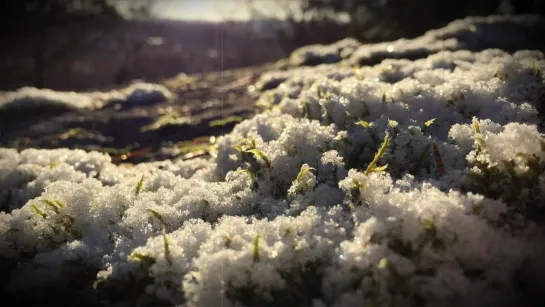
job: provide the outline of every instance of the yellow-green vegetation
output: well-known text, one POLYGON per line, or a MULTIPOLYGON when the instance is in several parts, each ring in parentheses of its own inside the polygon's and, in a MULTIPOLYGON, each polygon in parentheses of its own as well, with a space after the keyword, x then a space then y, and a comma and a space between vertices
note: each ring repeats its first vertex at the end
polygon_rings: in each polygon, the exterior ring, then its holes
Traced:
POLYGON ((76 127, 78 128, 72 128, 67 131, 59 136, 59 137, 61 140, 65 140, 71 138, 80 138, 85 135, 90 133, 89 131, 83 128, 82 128, 76 127))
POLYGON ((243 157, 243 160, 246 156, 245 153, 251 153, 253 156, 258 157, 265 162, 265 163, 270 169, 271 165, 270 161, 263 152, 257 149, 256 148, 255 140, 253 137, 249 137, 241 140, 238 145, 235 145, 235 149, 241 153, 243 157))
POLYGON ((375 155, 374 158, 368 166, 364 174, 368 175, 373 172, 380 172, 385 171, 388 165, 389 164, 383 165, 385 166, 377 167, 376 165, 380 159, 384 154, 385 153, 391 139, 388 133, 386 133, 382 144, 379 150, 375 155))
POLYGON ((176 90, 185 89, 192 86, 195 87, 195 84, 197 79, 195 77, 186 75, 185 73, 182 73, 164 82, 164 84, 168 89, 172 90, 176 90))
POLYGON ((135 189, 135 195, 138 195, 141 191, 143 184, 144 176, 143 174, 137 184, 136 188, 135 189))
POLYGON ((189 159, 198 156, 207 154, 211 154, 217 150, 216 137, 214 136, 202 136, 204 137, 199 137, 189 141, 184 141, 177 144, 178 150, 178 154, 181 155, 181 159, 189 159))
POLYGON ((371 127, 373 123, 369 123, 366 121, 362 121, 364 120, 356 122, 356 124, 361 126, 365 128, 369 128, 371 127))
POLYGON ((306 164, 304 164, 301 168, 301 169, 296 178, 296 182, 301 182, 302 179, 305 174, 311 170, 317 170, 314 168, 310 167, 306 164))
POLYGON ((241 169, 237 171, 247 174, 246 175, 252 180, 252 187, 253 189, 257 189, 258 185, 255 174, 251 171, 247 169, 241 169))
POLYGON ((474 117, 472 123, 473 121, 473 126, 475 134, 474 136, 475 144, 478 153, 485 149, 485 144, 483 139, 482 136, 479 124, 476 118, 474 117))
POLYGON ((147 209, 147 211, 150 215, 158 220, 159 220, 162 225, 162 233, 164 249, 165 253, 165 257, 170 266, 174 262, 172 261, 172 257, 170 249, 170 245, 168 239, 166 235, 166 230, 167 224, 161 214, 160 214, 156 211, 152 209, 147 209))
POLYGON ((154 131, 162 128, 168 125, 174 125, 191 124, 191 119, 187 116, 185 116, 174 110, 162 115, 154 122, 141 128, 141 132, 154 131))
POLYGON ((254 238, 253 245, 253 259, 254 263, 259 261, 260 259, 259 249, 259 245, 260 235, 259 234, 254 238))
POLYGON ((431 119, 425 122, 423 126, 422 127, 422 131, 423 133, 427 132, 427 130, 436 119, 437 118, 432 118, 434 119, 431 119))
POLYGON ((112 156, 119 156, 125 154, 129 152, 133 149, 133 146, 126 146, 126 147, 119 149, 118 148, 106 147, 100 149, 101 152, 106 153, 112 156))
POLYGON ((242 121, 246 118, 239 116, 228 116, 228 117, 221 119, 214 120, 209 122, 209 127, 224 126, 228 124, 235 123, 237 123, 242 121))

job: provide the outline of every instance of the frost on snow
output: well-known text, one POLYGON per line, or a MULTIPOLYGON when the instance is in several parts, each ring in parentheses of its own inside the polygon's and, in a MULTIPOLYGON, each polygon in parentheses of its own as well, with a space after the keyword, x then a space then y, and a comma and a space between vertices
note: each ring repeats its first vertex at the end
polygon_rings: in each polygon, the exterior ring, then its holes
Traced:
POLYGON ((377 65, 354 68, 333 65, 299 68, 283 72, 284 81, 276 88, 263 92, 258 102, 266 110, 238 124, 231 133, 219 138, 217 153, 207 161, 143 163, 130 168, 113 165, 107 155, 77 150, 0 149, 0 257, 16 264, 4 279, 8 292, 15 295, 40 294, 40 288, 60 295, 74 288, 108 306, 389 306, 541 306, 545 289, 544 243, 545 199, 545 141, 542 130, 545 62, 542 52, 524 50, 510 54, 495 48, 476 52, 465 50, 441 51, 416 60, 386 59, 377 65))

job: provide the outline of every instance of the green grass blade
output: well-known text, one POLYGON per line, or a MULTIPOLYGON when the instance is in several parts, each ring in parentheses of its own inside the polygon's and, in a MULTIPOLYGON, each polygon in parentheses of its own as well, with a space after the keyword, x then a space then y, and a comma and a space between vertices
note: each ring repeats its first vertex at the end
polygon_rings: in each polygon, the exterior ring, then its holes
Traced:
POLYGON ((141 191, 143 184, 144 175, 142 175, 142 176, 138 182, 136 187, 135 190, 135 195, 138 195, 141 191))

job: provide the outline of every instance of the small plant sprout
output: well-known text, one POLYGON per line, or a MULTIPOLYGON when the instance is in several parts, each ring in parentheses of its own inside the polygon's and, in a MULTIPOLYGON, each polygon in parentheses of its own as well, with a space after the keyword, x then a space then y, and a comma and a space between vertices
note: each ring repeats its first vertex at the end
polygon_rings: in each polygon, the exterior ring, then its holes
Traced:
POLYGON ((170 250, 170 246, 166 233, 166 228, 167 224, 162 216, 156 211, 151 209, 147 209, 147 212, 153 217, 157 219, 161 222, 162 226, 162 234, 164 247, 165 257, 170 266, 173 262, 172 260, 172 256, 170 250))
POLYGON ((252 189, 257 189, 258 187, 258 185, 255 174, 251 171, 247 169, 241 169, 237 171, 245 174, 251 179, 252 183, 252 189))
POLYGON ((316 170, 316 169, 311 167, 306 164, 303 164, 296 178, 296 182, 300 183, 302 179, 307 172, 311 170, 316 170))
POLYGON ((443 164, 440 153, 436 144, 433 141, 432 145, 434 157, 438 170, 440 176, 444 175, 446 171, 445 170, 444 164, 443 164))
POLYGON ((386 133, 382 144, 379 150, 375 155, 374 158, 368 166, 364 174, 368 175, 373 172, 380 172, 385 171, 388 165, 388 164, 385 165, 380 167, 376 167, 376 165, 380 159, 384 154, 385 153, 391 139, 388 133, 386 133))
POLYGON ((293 231, 290 227, 289 227, 285 229, 284 233, 284 237, 286 237, 290 235, 293 231))
POLYGON ((260 158, 264 161, 268 168, 272 167, 270 161, 263 152, 257 149, 252 149, 250 150, 246 151, 250 153, 251 153, 260 158))
POLYGON ((254 263, 259 262, 260 258, 259 249, 259 244, 260 236, 259 234, 254 238, 253 245, 253 261, 254 263))
POLYGON ((41 201, 41 202, 52 208, 55 213, 58 214, 59 214, 59 209, 61 209, 64 207, 60 201, 53 202, 53 201, 46 199, 42 200, 41 201))
POLYGON ((364 187, 357 179, 353 178, 352 179, 352 186, 350 189, 350 193, 351 201, 353 204, 353 206, 358 206, 361 204, 360 201, 361 191, 364 187))
POLYGON ((140 179, 137 183, 137 185, 135 189, 135 195, 139 195, 139 194, 141 191, 143 185, 144 175, 142 175, 140 179))
POLYGON ((536 61, 534 60, 532 64, 533 75, 537 78, 538 77, 541 75, 541 71, 536 61))
POLYGON ((105 276, 101 276, 96 279, 95 280, 92 285, 92 287, 95 291, 98 287, 98 286, 107 280, 107 277, 105 276))
POLYGON ((253 137, 249 137, 241 140, 234 148, 242 154, 244 159, 244 153, 250 153, 259 158, 262 159, 270 169, 271 165, 270 161, 263 152, 257 149, 256 148, 255 140, 253 137))
POLYGON ((32 204, 32 208, 35 213, 45 219, 47 218, 47 214, 40 209, 37 205, 38 204, 32 204))
POLYGON ((422 127, 422 132, 425 133, 427 132, 427 130, 436 119, 437 118, 432 118, 434 119, 429 119, 431 120, 426 121, 422 127))
POLYGON ((359 181, 357 179, 353 178, 352 179, 353 187, 358 190, 361 190, 363 187, 359 181))
POLYGON ((485 146, 484 140, 483 140, 479 124, 476 118, 477 117, 473 117, 473 122, 472 120, 475 135, 474 136, 476 149, 478 154, 484 150, 485 146))
POLYGON ((144 262, 155 263, 156 261, 156 259, 148 255, 136 252, 132 252, 128 257, 129 260, 131 261, 144 262))
POLYGON ((244 151, 252 149, 255 149, 256 147, 255 139, 253 137, 249 136, 248 138, 243 139, 239 141, 239 145, 235 147, 240 148, 240 151, 244 151))
POLYGON ((496 71, 494 75, 495 78, 499 78, 502 81, 506 81, 508 79, 509 75, 507 73, 503 74, 501 72, 499 68, 497 69, 496 70, 496 71))
POLYGON ((398 132, 398 128, 397 130, 398 124, 398 122, 393 120, 388 120, 388 126, 392 128, 393 131, 396 135, 398 132))
POLYGON ((156 211, 152 209, 146 209, 146 210, 152 217, 157 219, 161 224, 164 228, 165 226, 166 228, 167 224, 161 214, 160 214, 156 211))
POLYGON ((360 68, 358 67, 356 67, 355 70, 355 76, 357 80, 361 81, 365 78, 364 77, 362 73, 360 68))
POLYGON ((50 170, 52 170, 57 166, 58 166, 59 163, 55 161, 53 163, 52 161, 49 165, 50 170))
POLYGON ((387 258, 384 258, 380 259, 380 260, 378 264, 378 268, 382 270, 384 270, 388 268, 388 265, 389 263, 387 258))
POLYGON ((423 224, 425 230, 431 232, 435 232, 435 226, 431 220, 427 219, 424 219, 422 220, 423 224))
POLYGON ((225 238, 225 242, 224 244, 226 248, 230 248, 231 243, 232 241, 232 237, 228 235, 225 235, 224 238, 225 238))
POLYGON ((366 121, 361 120, 361 121, 356 122, 356 124, 361 126, 365 128, 369 128, 372 127, 373 123, 370 123, 366 121))
POLYGON ((162 234, 163 240, 165 255, 165 257, 169 265, 172 265, 173 263, 172 256, 170 250, 170 245, 166 234, 166 230, 164 226, 163 229, 162 234))

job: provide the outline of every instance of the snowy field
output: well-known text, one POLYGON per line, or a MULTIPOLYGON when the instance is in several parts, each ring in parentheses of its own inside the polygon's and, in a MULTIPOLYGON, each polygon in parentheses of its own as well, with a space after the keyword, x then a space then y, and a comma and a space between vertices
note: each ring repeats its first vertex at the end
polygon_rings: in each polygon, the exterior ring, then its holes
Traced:
MULTIPOLYGON (((466 19, 414 39, 366 46, 350 39, 328 46, 314 46, 294 51, 290 68, 265 74, 252 89, 263 93, 256 103, 263 111, 216 140, 211 157, 178 162, 160 161, 127 167, 113 164, 107 154, 64 149, 45 150, 0 148, 0 199, 6 212, 0 212, 0 251, 5 292, 25 303, 51 302, 61 306, 198 306, 207 307, 280 306, 335 307, 370 306, 545 306, 545 140, 542 129, 545 93, 545 57, 541 51, 521 50, 510 53, 499 49, 475 47, 467 42, 486 34, 499 19, 466 19), (326 64, 295 67, 311 59, 326 64), (377 57, 382 59, 376 64, 354 67, 377 57)), ((90 95, 68 97, 64 94, 23 88, 17 92, 4 94, 0 108, 44 103, 47 97, 68 107, 95 108, 90 95)), ((167 97, 171 94, 159 87, 146 87, 140 92, 167 97)), ((130 101, 135 91, 126 90, 118 99, 130 101)))

